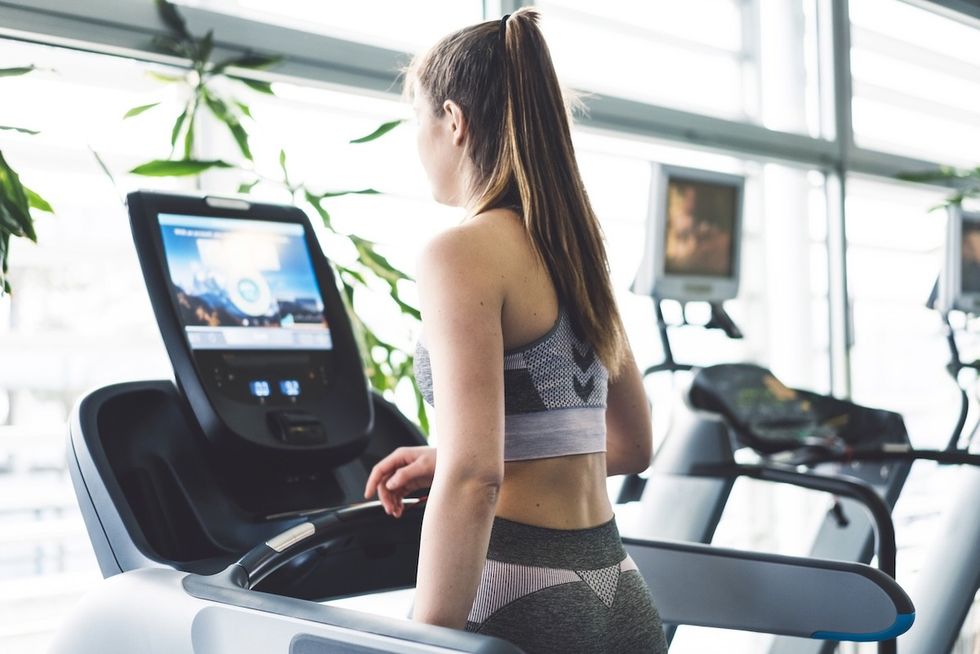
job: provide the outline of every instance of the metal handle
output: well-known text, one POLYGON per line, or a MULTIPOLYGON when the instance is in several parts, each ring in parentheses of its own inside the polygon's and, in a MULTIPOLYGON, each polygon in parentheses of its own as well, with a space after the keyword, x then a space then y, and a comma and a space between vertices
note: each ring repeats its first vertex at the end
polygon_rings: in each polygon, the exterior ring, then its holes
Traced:
POLYGON ((877 552, 879 569, 894 579, 896 572, 896 543, 895 530, 888 506, 879 494, 865 482, 856 479, 841 477, 834 477, 807 472, 800 472, 762 465, 728 464, 719 465, 695 466, 693 474, 706 476, 735 477, 743 476, 762 480, 789 484, 809 489, 822 491, 857 500, 868 509, 873 519, 876 535, 877 552))
MULTIPOLYGON (((346 537, 360 524, 389 518, 379 500, 350 505, 325 513, 293 526, 270 539, 256 546, 218 575, 227 578, 234 586, 248 590, 253 588, 266 577, 297 556, 339 537, 346 537)), ((401 501, 406 509, 422 508, 426 498, 406 498, 401 501)))

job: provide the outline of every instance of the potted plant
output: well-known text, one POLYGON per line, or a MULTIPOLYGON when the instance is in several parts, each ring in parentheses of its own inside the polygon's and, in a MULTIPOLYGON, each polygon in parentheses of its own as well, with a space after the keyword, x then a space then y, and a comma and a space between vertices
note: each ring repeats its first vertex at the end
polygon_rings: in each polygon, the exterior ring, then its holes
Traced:
MULTIPOLYGON (((12 292, 8 278, 10 244, 13 238, 26 238, 36 243, 37 238, 33 222, 32 210, 53 213, 50 204, 20 181, 19 176, 10 165, 0 150, 0 296, 12 292)), ((20 67, 0 69, 0 77, 6 77, 23 75, 35 70, 34 65, 20 67)), ((0 125, 0 130, 13 131, 34 135, 39 132, 26 128, 0 125)))
MULTIPOLYGON (((169 34, 154 38, 155 47, 165 53, 187 61, 185 70, 178 74, 150 73, 160 83, 181 86, 186 101, 174 119, 169 135, 170 157, 142 163, 131 170, 133 174, 158 177, 199 175, 213 169, 238 173, 235 189, 240 194, 250 193, 258 184, 271 185, 284 189, 295 204, 313 211, 328 231, 348 242, 356 253, 355 261, 346 265, 340 264, 337 257, 332 257, 363 355, 369 380, 381 392, 391 392, 404 380, 410 380, 414 390, 418 423, 427 432, 428 425, 424 402, 412 375, 413 359, 411 354, 379 337, 354 311, 355 299, 359 293, 372 293, 370 282, 381 283, 399 312, 411 320, 420 320, 419 310, 403 298, 400 285, 414 281, 378 251, 375 243, 356 234, 335 229, 325 204, 332 198, 350 194, 373 195, 379 192, 371 188, 323 190, 291 176, 286 151, 280 148, 277 164, 282 176, 271 177, 258 173, 250 144, 249 124, 254 120, 250 107, 237 93, 247 90, 274 95, 271 83, 249 78, 235 72, 271 68, 281 60, 279 56, 253 53, 220 61, 213 60, 214 36, 212 30, 200 37, 193 35, 175 6, 166 0, 154 0, 159 15, 169 34), (200 122, 206 114, 226 129, 236 145, 238 161, 196 158, 195 145, 200 122)), ((365 136, 354 139, 350 143, 365 143, 379 138, 396 127, 401 121, 392 119, 365 136)), ((123 118, 130 119, 157 108, 161 102, 132 107, 123 118)))

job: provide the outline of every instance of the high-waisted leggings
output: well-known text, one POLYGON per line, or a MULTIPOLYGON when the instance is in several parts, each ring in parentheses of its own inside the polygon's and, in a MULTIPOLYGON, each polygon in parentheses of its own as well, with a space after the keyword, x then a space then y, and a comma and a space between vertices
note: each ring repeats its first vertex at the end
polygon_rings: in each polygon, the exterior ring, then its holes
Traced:
POLYGON ((667 653, 667 645, 661 621, 644 580, 624 548, 614 519, 593 528, 570 530, 549 529, 496 518, 493 525, 487 559, 478 591, 466 625, 467 630, 502 638, 516 644, 529 654, 557 652, 561 654, 596 653, 667 653))

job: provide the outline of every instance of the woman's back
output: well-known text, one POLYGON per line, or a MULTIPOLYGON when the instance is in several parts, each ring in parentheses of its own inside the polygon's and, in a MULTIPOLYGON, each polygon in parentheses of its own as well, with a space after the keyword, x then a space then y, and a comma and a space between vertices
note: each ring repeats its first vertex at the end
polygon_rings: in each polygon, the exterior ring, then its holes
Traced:
MULTIPOLYGON (((514 521, 551 528, 568 529, 591 527, 609 520, 612 515, 605 484, 606 472, 605 453, 594 453, 506 462, 503 482, 497 507, 497 515, 514 521)), ((485 273, 499 276, 504 288, 504 300, 501 313, 501 325, 504 350, 509 352, 517 350, 549 333, 559 319, 560 303, 548 272, 537 257, 519 216, 511 210, 499 209, 487 212, 470 220, 461 237, 478 240, 480 249, 489 250, 499 265, 485 273)), ((575 307, 565 307, 565 311, 574 311, 575 307)))

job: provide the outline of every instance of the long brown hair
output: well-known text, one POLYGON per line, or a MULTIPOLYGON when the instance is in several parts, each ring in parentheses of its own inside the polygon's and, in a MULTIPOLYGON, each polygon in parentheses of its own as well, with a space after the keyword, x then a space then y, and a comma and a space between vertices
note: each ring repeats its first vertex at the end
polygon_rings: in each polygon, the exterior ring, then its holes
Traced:
POLYGON ((548 47, 539 28, 540 14, 533 8, 518 9, 504 21, 488 21, 452 33, 416 59, 409 68, 405 88, 411 94, 414 83, 431 100, 434 112, 441 114, 443 102, 450 99, 461 107, 468 121, 467 151, 476 168, 479 193, 475 214, 499 207, 517 207, 537 255, 542 259, 577 332, 591 343, 612 375, 618 372, 625 354, 625 333, 613 294, 601 228, 589 200, 578 169, 570 132, 570 113, 555 72, 548 47))

